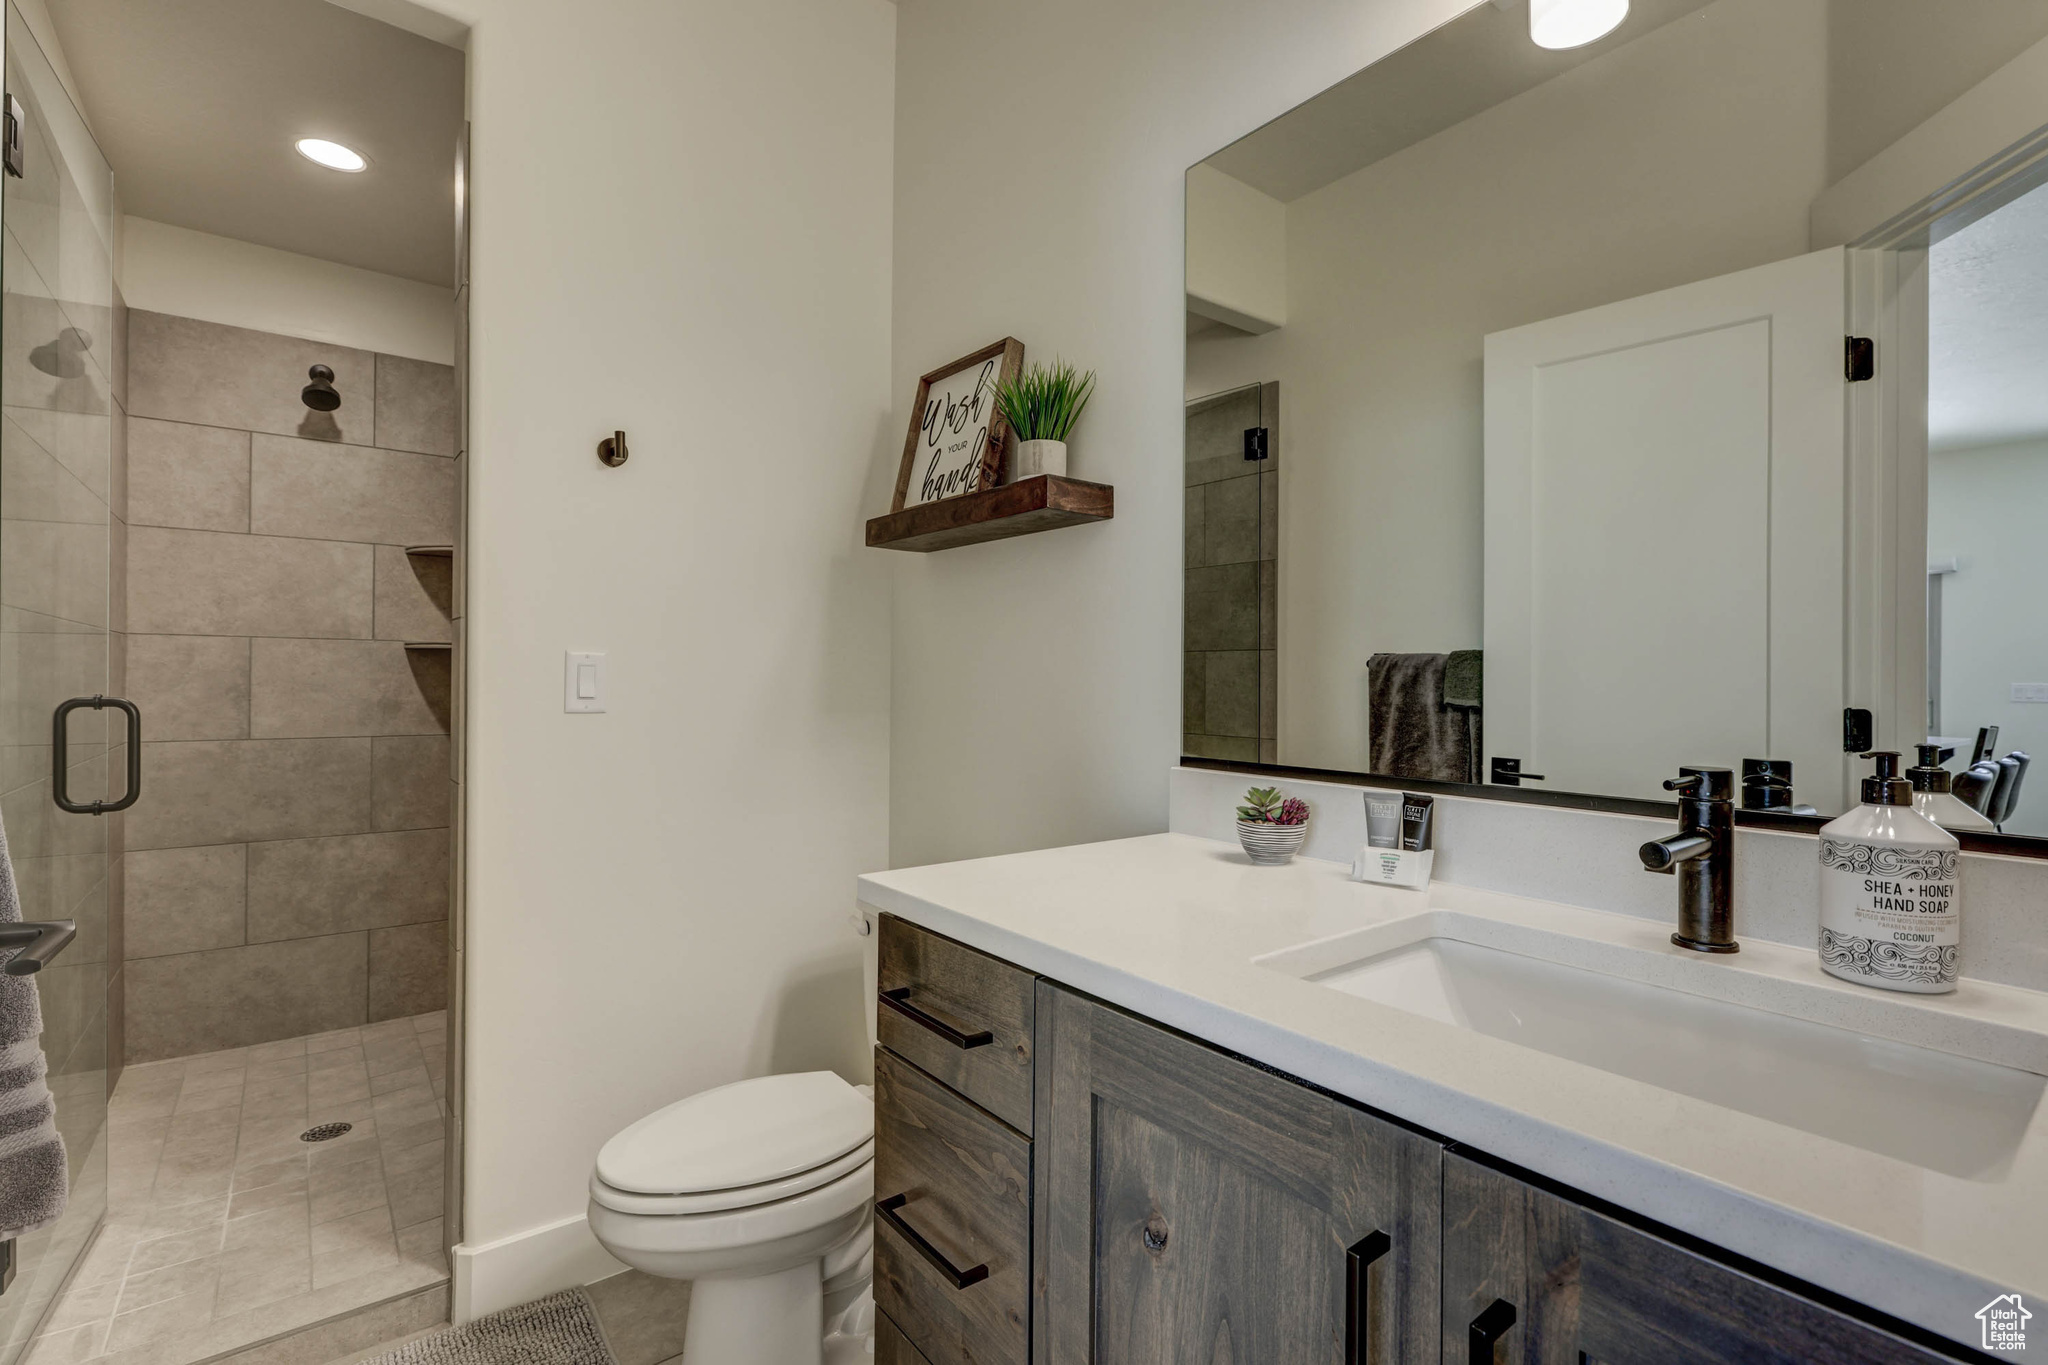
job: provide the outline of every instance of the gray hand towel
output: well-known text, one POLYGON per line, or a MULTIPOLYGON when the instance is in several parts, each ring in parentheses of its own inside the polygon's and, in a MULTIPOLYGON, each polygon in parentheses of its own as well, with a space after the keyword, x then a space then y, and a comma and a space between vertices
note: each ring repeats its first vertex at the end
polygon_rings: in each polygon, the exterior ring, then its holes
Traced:
POLYGON ((1464 711, 1443 705, 1447 656, 1443 654, 1375 654, 1368 661, 1370 765, 1375 775, 1459 782, 1476 782, 1478 755, 1473 742, 1474 727, 1464 711))
MULTIPOLYGON (((68 1174, 65 1147, 55 1125, 55 1105, 46 1083, 46 1061, 39 1042, 42 1022, 35 976, 0 976, 0 1239, 11 1238, 50 1225, 63 1214, 68 1198, 68 1174)), ((4 828, 0 826, 0 922, 19 923, 23 916, 4 828)))

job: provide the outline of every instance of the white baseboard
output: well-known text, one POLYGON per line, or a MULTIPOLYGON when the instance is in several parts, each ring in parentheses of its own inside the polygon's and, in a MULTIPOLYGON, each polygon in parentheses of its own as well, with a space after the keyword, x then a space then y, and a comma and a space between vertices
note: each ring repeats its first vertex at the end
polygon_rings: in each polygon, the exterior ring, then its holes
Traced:
POLYGON ((457 1324, 568 1288, 604 1279, 627 1269, 597 1242, 582 1214, 550 1224, 546 1224, 482 1244, 459 1244, 453 1248, 451 1319, 457 1324))

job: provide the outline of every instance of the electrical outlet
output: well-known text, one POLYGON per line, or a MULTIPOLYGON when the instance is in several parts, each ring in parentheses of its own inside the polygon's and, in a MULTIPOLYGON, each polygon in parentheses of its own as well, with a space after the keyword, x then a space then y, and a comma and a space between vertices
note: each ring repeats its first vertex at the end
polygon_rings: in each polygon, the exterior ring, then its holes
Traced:
POLYGON ((2011 685, 2010 699, 2013 704, 2048 704, 2048 683, 2015 683, 2011 685))

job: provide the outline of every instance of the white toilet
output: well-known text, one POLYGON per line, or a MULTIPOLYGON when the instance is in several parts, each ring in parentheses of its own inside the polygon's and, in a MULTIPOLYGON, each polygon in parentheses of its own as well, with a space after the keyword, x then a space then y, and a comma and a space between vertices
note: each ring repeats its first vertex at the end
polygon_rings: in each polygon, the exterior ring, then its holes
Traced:
POLYGON ((650 1275, 693 1280, 683 1355, 685 1365, 843 1365, 870 1359, 874 1121, 871 1096, 828 1071, 761 1077, 709 1090, 663 1108, 622 1130, 603 1146, 590 1182, 589 1224, 597 1239, 619 1260, 650 1275))

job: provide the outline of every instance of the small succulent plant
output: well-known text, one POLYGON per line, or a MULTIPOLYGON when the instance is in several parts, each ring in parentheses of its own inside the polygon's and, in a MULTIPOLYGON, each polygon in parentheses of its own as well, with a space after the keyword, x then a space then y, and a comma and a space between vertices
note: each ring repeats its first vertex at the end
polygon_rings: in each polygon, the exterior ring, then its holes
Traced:
POLYGON ((1310 812, 1308 804, 1298 797, 1283 797, 1277 788, 1251 788, 1246 794, 1247 804, 1236 808, 1240 819, 1251 822, 1289 826, 1307 824, 1310 812))

